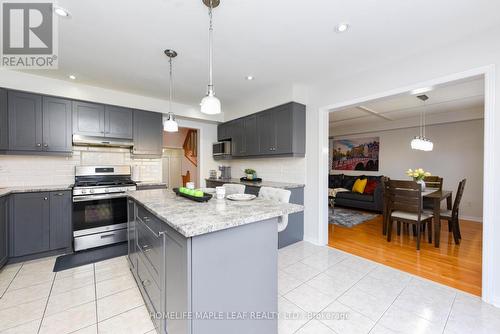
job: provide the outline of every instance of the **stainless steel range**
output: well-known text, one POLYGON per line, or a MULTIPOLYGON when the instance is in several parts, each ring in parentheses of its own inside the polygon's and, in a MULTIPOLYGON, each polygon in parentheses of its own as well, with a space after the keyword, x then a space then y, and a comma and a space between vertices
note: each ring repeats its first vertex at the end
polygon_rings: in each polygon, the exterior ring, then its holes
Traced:
POLYGON ((73 227, 74 247, 76 251, 127 241, 127 224, 128 216, 126 191, 136 190, 136 185, 131 178, 131 166, 77 166, 75 172, 75 184, 73 190, 73 227))

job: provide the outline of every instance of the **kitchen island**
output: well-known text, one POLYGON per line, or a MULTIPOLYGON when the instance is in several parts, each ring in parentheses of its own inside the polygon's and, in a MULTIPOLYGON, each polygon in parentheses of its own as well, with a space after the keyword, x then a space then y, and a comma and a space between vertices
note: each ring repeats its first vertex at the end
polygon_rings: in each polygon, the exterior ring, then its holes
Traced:
POLYGON ((299 205, 279 203, 258 198, 247 202, 236 202, 213 199, 205 203, 199 203, 177 196, 170 190, 144 190, 129 193, 129 263, 147 306, 152 315, 158 333, 181 334, 277 333, 277 266, 278 244, 277 221, 279 216, 303 211, 303 207, 299 205))

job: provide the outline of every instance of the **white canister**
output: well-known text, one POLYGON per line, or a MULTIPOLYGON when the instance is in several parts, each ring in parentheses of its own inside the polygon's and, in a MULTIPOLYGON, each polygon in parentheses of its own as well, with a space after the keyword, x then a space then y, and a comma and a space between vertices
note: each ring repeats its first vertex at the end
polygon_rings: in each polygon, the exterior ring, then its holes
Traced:
POLYGON ((193 182, 187 182, 186 184, 186 188, 191 189, 195 189, 195 183, 193 182))
POLYGON ((226 191, 224 187, 220 186, 218 187, 216 187, 216 194, 215 194, 217 199, 224 199, 225 197, 226 191))

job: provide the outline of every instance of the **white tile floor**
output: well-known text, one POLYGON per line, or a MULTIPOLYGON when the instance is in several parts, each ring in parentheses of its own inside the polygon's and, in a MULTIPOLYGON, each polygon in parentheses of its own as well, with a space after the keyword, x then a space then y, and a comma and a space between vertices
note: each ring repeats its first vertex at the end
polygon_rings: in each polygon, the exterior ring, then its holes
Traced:
MULTIPOLYGON (((304 241, 281 250, 279 254, 279 277, 278 281, 280 318, 279 323, 279 334, 294 333, 298 334, 403 333, 500 333, 500 310, 484 303, 479 298, 354 256, 331 248, 315 246, 304 241)), ((0 272, 0 333, 79 333, 129 333, 133 334, 154 333, 153 325, 128 267, 125 256, 57 273, 52 273, 55 257, 8 266, 0 272)))

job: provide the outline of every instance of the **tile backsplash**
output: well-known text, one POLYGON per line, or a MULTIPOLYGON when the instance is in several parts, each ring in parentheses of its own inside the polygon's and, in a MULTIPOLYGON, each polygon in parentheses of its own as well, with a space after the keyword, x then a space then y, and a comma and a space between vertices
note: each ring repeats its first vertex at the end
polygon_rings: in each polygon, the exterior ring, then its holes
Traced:
POLYGON ((231 173, 233 178, 239 178, 244 176, 244 169, 249 168, 255 169, 258 177, 268 181, 283 182, 287 182, 305 184, 306 172, 306 158, 265 158, 263 159, 253 159, 231 160, 227 163, 220 163, 222 164, 231 166, 231 173))
POLYGON ((84 147, 74 147, 74 152, 71 157, 14 155, 0 155, 0 187, 36 185, 48 185, 71 184, 74 182, 74 174, 75 166, 84 165, 131 165, 136 171, 138 181, 150 181, 159 182, 162 178, 162 163, 161 159, 132 159, 128 149, 114 148, 84 147))

